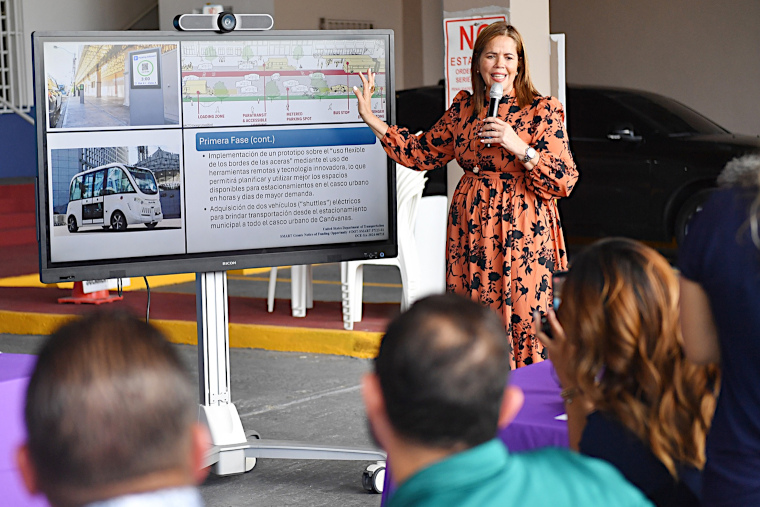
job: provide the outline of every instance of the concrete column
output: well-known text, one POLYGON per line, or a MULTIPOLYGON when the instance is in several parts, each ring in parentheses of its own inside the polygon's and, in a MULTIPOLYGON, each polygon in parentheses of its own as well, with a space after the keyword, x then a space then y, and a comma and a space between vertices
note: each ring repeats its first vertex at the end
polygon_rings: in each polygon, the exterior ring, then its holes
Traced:
POLYGON ((403 19, 403 25, 404 55, 410 55, 403 60, 404 84, 404 88, 414 88, 423 86, 423 67, 420 61, 424 61, 425 57, 422 45, 422 15, 421 0, 404 0, 402 5, 403 19))
POLYGON ((549 4, 548 0, 511 0, 507 2, 510 9, 510 23, 517 28, 524 40, 524 44, 527 51, 530 72, 533 83, 542 95, 549 95, 551 87, 550 62, 550 27, 549 4))
POLYGON ((421 0, 421 18, 422 56, 423 85, 427 86, 437 84, 444 76, 444 57, 443 34, 443 0, 421 0))
POLYGON ((95 96, 98 98, 102 97, 101 96, 101 88, 102 84, 101 79, 101 68, 99 63, 96 68, 96 85, 95 96))
POLYGON ((403 0, 402 8, 403 16, 403 62, 404 88, 413 88, 437 84, 444 76, 443 33, 442 21, 443 17, 443 0, 403 0))

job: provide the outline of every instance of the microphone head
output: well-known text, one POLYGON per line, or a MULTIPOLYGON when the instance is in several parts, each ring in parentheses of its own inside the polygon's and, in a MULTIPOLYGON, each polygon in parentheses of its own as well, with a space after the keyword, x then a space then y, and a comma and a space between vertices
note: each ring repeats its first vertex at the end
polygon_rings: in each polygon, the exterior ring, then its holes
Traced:
POLYGON ((501 99, 503 95, 503 88, 501 83, 495 82, 497 83, 493 83, 490 89, 490 95, 489 93, 490 98, 492 98, 501 99))

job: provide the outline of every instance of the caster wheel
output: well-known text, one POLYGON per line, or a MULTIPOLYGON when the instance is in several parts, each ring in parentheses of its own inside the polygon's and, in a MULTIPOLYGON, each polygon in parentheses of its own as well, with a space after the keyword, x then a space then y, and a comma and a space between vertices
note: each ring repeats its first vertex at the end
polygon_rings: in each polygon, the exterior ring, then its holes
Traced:
POLYGON ((382 493, 385 479, 385 462, 381 461, 367 467, 367 469, 363 472, 362 481, 362 485, 366 491, 374 493, 382 493))
MULTIPOLYGON (((250 472, 255 466, 257 462, 257 458, 247 457, 245 459, 245 472, 250 472)), ((249 439, 262 439, 259 433, 253 430, 251 430, 246 433, 246 437, 249 439)))

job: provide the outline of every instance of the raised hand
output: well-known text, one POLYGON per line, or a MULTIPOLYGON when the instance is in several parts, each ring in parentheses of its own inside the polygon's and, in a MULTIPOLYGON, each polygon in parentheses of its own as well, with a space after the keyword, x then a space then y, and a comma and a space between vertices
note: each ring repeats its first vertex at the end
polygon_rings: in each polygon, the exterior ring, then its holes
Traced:
POLYGON ((353 91, 358 100, 358 111, 361 118, 371 129, 379 139, 382 139, 389 127, 384 121, 380 119, 372 112, 371 99, 375 91, 375 74, 368 67, 366 78, 360 71, 358 74, 362 82, 361 90, 356 86, 353 87, 353 91))
POLYGON ((371 98, 375 90, 375 73, 372 73, 368 68, 366 78, 360 71, 358 74, 362 82, 362 88, 360 89, 354 85, 353 91, 358 100, 358 107, 360 116, 367 122, 368 117, 373 114, 371 108, 371 98))

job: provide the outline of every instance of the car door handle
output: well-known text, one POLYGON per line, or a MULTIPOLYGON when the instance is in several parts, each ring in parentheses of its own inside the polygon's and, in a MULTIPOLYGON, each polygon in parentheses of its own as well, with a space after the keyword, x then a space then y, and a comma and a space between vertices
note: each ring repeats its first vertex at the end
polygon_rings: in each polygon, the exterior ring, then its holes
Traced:
POLYGON ((611 140, 641 141, 643 137, 635 135, 634 131, 627 129, 622 129, 618 130, 614 130, 607 134, 607 138, 611 140))

